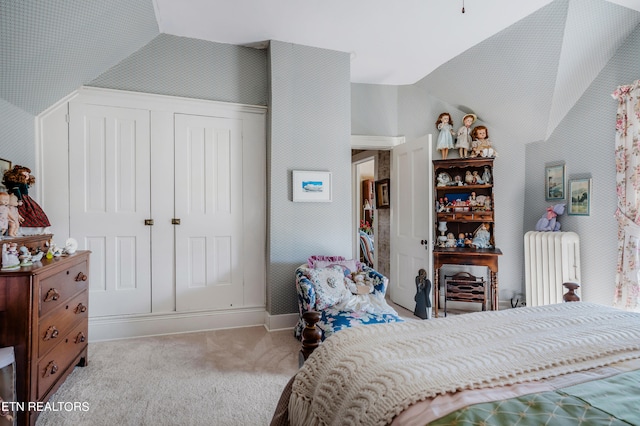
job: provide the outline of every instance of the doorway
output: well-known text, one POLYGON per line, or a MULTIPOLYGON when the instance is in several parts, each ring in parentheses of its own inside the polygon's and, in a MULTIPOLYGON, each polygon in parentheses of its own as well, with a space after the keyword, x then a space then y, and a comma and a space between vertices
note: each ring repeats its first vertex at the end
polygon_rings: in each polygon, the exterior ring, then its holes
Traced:
POLYGON ((377 259, 375 255, 375 238, 377 227, 374 193, 374 185, 376 173, 376 152, 372 151, 359 152, 355 151, 352 154, 353 174, 353 206, 356 232, 355 239, 355 257, 363 263, 375 268, 377 264, 377 259))

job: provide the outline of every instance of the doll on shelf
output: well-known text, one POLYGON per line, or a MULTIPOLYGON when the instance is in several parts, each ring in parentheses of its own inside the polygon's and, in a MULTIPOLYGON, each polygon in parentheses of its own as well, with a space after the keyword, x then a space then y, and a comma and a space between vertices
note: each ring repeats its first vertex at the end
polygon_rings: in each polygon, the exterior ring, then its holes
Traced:
POLYGON ((449 149, 454 148, 453 136, 455 135, 450 114, 446 112, 442 112, 439 116, 436 122, 436 125, 439 131, 436 148, 441 151, 442 159, 447 159, 449 149))
POLYGON ((40 206, 28 195, 28 188, 35 183, 35 179, 31 174, 31 170, 23 166, 17 165, 4 173, 3 182, 9 193, 15 195, 18 200, 18 213, 23 219, 21 224, 22 228, 32 228, 28 233, 33 234, 43 233, 44 228, 51 226, 49 220, 40 206))
POLYGON ((497 157, 497 152, 493 149, 492 144, 489 138, 488 131, 486 126, 481 125, 475 127, 472 131, 471 135, 473 140, 472 145, 472 157, 497 157))
POLYGON ((10 194, 9 209, 13 217, 9 216, 9 222, 8 235, 14 237, 18 236, 18 231, 21 224, 24 220, 19 214, 18 207, 19 203, 16 194, 10 194))
POLYGON ((20 218, 17 212, 12 208, 11 203, 11 197, 8 193, 4 192, 0 192, 0 237, 5 234, 9 236, 13 237, 17 236, 17 229, 16 224, 18 224, 20 218))
POLYGON ((460 158, 467 158, 468 154, 468 151, 471 147, 472 138, 471 137, 471 126, 477 118, 475 114, 466 114, 463 118, 463 126, 458 129, 456 142, 455 147, 458 148, 460 158))
POLYGON ((483 222, 476 230, 472 242, 472 246, 476 248, 487 248, 491 247, 490 242, 490 238, 489 225, 483 222))

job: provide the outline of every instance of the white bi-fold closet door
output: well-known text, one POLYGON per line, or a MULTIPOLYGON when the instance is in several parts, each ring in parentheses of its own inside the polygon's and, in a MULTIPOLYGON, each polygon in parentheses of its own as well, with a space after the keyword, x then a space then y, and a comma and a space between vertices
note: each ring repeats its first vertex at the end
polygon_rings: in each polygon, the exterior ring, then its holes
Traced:
POLYGON ((70 102, 69 155, 70 173, 70 234, 78 239, 82 247, 92 251, 90 298, 92 316, 101 316, 214 310, 264 305, 265 289, 258 287, 260 280, 247 279, 247 275, 264 276, 265 195, 264 180, 265 160, 264 115, 214 111, 210 116, 197 108, 192 114, 189 107, 167 111, 166 105, 141 108, 139 103, 122 102, 125 106, 88 102, 81 98, 70 102))

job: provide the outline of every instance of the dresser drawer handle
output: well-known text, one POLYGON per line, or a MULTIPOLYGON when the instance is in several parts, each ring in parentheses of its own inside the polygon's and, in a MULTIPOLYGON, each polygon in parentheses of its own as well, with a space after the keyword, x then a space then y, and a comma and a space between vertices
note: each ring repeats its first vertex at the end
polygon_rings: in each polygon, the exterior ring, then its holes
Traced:
POLYGON ((50 326, 45 333, 44 338, 43 336, 43 341, 47 341, 48 340, 57 338, 59 334, 59 330, 54 326, 50 326))
POLYGON ((81 272, 79 272, 75 279, 75 281, 86 281, 88 279, 87 275, 81 272))
POLYGON ((75 342, 76 344, 85 342, 86 341, 86 337, 83 332, 79 332, 75 339, 75 342))
POLYGON ((60 295, 55 288, 52 288, 48 290, 44 299, 44 302, 55 301, 59 299, 60 295))
POLYGON ((55 361, 50 361, 47 365, 44 372, 43 377, 44 378, 45 378, 56 373, 58 371, 58 367, 55 361))
POLYGON ((74 310, 74 313, 77 314, 83 313, 87 311, 87 306, 86 306, 81 303, 80 302, 74 310))

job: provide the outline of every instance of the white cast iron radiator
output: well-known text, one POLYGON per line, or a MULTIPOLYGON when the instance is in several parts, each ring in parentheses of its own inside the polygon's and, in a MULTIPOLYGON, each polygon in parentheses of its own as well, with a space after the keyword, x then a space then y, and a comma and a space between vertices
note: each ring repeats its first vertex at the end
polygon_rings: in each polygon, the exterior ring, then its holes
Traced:
POLYGON ((579 236, 574 232, 550 232, 528 231, 524 237, 525 274, 526 306, 537 306, 563 302, 562 296, 566 290, 562 284, 566 282, 575 282, 580 284, 580 245, 579 236))

